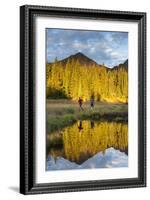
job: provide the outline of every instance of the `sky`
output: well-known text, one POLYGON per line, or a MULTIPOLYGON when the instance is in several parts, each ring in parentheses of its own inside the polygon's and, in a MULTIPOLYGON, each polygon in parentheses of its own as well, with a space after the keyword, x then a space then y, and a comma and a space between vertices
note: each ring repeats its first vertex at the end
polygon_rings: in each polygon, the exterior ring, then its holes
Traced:
POLYGON ((128 33, 126 32, 114 32, 96 31, 78 30, 56 29, 46 29, 46 56, 47 62, 53 62, 57 58, 59 60, 63 59, 71 55, 81 52, 98 63, 99 64, 104 64, 108 67, 112 67, 124 62, 128 57, 128 33))

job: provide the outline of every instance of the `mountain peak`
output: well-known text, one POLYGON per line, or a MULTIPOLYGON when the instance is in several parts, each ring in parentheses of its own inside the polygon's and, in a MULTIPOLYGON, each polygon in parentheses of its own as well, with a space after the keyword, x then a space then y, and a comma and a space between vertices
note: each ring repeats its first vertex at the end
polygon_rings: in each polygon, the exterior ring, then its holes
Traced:
POLYGON ((96 62, 85 55, 81 52, 77 52, 76 54, 71 55, 68 57, 57 62, 60 62, 64 64, 65 64, 69 61, 67 60, 71 61, 74 60, 72 61, 77 61, 82 65, 87 65, 85 66, 94 65, 98 65, 96 62))
POLYGON ((82 57, 87 57, 88 58, 86 55, 81 52, 78 52, 78 53, 71 55, 73 56, 77 57, 75 56, 82 57))
POLYGON ((80 56, 86 56, 81 52, 79 52, 73 55, 80 56))

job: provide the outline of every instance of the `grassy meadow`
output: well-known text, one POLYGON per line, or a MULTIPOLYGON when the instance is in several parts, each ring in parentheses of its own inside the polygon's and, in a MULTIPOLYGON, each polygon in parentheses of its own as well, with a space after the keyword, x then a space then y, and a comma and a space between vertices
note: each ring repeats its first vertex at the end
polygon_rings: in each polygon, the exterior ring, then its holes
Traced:
POLYGON ((46 111, 47 117, 46 115, 47 121, 47 133, 49 133, 60 129, 73 124, 78 120, 86 120, 86 119, 103 121, 103 120, 120 122, 121 121, 127 121, 128 119, 128 106, 127 104, 119 103, 111 103, 99 102, 95 102, 95 105, 93 109, 90 108, 90 104, 88 101, 83 103, 83 109, 85 110, 80 110, 79 106, 77 101, 67 100, 66 99, 56 100, 47 99, 46 104, 46 111))

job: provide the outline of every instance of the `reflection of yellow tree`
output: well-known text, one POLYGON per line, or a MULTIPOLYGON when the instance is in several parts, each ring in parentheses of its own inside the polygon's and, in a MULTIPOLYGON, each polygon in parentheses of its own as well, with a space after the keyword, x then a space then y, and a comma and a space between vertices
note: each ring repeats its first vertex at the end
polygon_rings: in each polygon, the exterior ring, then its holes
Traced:
MULTIPOLYGON (((63 132, 62 136, 64 147, 63 152, 68 160, 74 161, 78 162, 80 160, 84 157, 89 156, 87 157, 92 156, 101 151, 103 151, 104 152, 107 148, 112 147, 122 150, 126 150, 128 146, 128 128, 127 124, 120 123, 114 122, 99 122, 101 123, 95 122, 91 129, 91 122, 89 121, 83 121, 82 124, 82 128, 84 128, 79 130, 79 128, 80 124, 74 124, 73 126, 65 128, 63 132)), ((52 154, 55 152, 51 152, 52 154)))

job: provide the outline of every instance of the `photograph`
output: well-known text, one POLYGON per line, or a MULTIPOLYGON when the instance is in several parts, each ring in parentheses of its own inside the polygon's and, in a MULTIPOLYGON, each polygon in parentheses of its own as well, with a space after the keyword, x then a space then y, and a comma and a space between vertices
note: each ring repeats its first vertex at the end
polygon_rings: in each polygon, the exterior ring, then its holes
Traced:
POLYGON ((45 28, 45 50, 46 84, 45 88, 46 92, 46 151, 45 159, 46 167, 45 171, 60 170, 94 169, 97 168, 127 168, 128 166, 128 138, 128 32, 97 30, 59 29, 61 28, 45 28))
POLYGON ((118 189, 140 187, 146 187, 146 13, 142 12, 92 9, 27 5, 22 5, 20 9, 20 124, 20 193, 25 194, 40 194, 60 192, 73 192, 98 190, 118 189))

